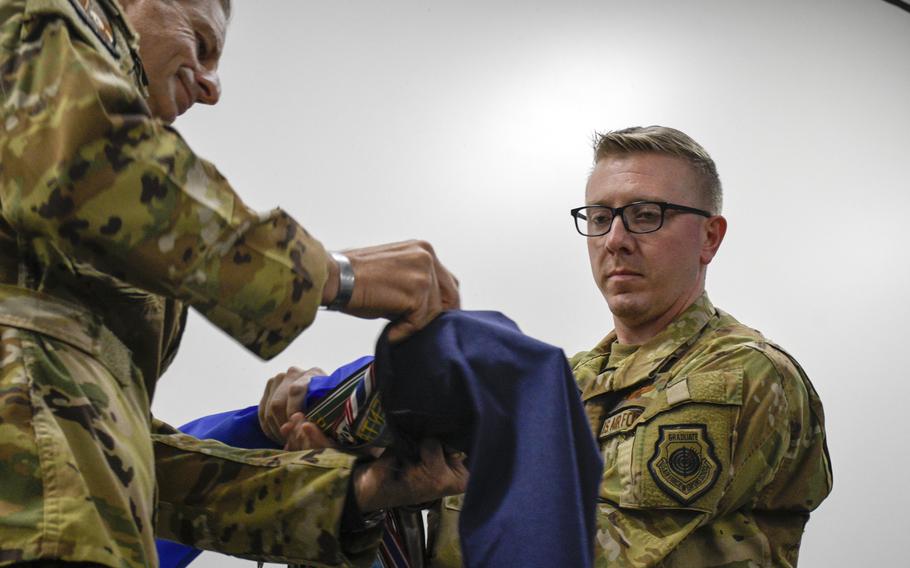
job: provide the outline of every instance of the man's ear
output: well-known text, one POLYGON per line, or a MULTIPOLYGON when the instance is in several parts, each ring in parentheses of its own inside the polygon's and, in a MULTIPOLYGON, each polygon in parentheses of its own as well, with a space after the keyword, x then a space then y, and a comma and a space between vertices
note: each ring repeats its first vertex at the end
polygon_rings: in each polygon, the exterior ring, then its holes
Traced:
POLYGON ((724 238, 727 228, 727 221, 721 214, 708 218, 704 225, 704 238, 701 251, 700 260, 703 265, 707 265, 712 261, 724 238))

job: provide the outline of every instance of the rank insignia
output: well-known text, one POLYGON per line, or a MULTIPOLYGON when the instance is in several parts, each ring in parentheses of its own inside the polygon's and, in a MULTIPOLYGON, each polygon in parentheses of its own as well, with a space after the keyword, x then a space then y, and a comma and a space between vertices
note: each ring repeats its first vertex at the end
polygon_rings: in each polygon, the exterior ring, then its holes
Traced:
POLYGON ((682 504, 687 506, 710 489, 719 478, 720 466, 704 424, 684 424, 678 425, 660 426, 654 453, 647 466, 657 485, 666 493, 682 504))

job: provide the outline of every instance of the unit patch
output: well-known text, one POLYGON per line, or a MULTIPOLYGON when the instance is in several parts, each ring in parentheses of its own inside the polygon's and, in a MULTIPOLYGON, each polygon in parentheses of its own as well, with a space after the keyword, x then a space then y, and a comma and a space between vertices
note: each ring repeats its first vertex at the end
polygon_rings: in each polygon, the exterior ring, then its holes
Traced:
POLYGON ((719 478, 720 466, 704 424, 685 424, 678 425, 660 426, 654 453, 648 464, 648 468, 658 486, 666 493, 682 504, 687 506, 710 489, 719 478))

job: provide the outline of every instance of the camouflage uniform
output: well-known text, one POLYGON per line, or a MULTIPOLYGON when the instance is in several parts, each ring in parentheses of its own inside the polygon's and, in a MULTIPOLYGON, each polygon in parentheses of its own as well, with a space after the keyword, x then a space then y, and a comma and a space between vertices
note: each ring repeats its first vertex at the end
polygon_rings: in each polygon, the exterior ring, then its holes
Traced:
MULTIPOLYGON (((601 484, 595 566, 731 567, 738 566, 785 567, 796 566, 801 535, 810 512, 830 493, 832 478, 825 440, 823 411, 819 398, 802 369, 787 353, 726 313, 714 308, 705 294, 659 334, 638 348, 616 344, 616 333, 611 333, 593 349, 570 359, 590 423, 602 449, 605 465, 601 484)), ((433 566, 460 566, 457 542, 457 498, 443 501, 441 516, 432 519, 436 534, 433 566)))
POLYGON ((150 117, 136 39, 113 0, 0 0, 0 356, 0 565, 45 558, 92 562, 120 568, 156 565, 153 539, 156 483, 160 505, 157 522, 161 536, 207 548, 273 560, 331 565, 369 562, 377 534, 339 536, 338 529, 354 457, 332 451, 291 453, 242 451, 180 435, 150 418, 150 403, 156 381, 176 352, 188 304, 254 353, 269 358, 280 351, 313 320, 326 276, 325 250, 281 209, 260 215, 244 206, 214 167, 196 156, 173 129, 150 117))

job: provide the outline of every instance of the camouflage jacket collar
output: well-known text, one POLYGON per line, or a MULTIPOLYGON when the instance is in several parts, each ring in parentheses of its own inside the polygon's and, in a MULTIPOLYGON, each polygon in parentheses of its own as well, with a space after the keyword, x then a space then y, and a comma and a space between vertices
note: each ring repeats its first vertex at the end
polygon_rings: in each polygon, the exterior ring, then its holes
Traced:
POLYGON ((595 366, 596 378, 585 386, 582 395, 583 401, 604 393, 622 390, 653 378, 672 363, 673 356, 685 351, 698 337, 711 320, 720 316, 708 298, 707 293, 703 293, 700 297, 661 332, 643 345, 634 353, 623 359, 619 366, 614 368, 609 366, 609 357, 612 345, 617 339, 615 331, 611 331, 576 367, 595 366))
POLYGON ((108 11, 118 23, 130 47, 138 53, 138 49, 139 35, 126 17, 124 9, 120 4, 121 0, 94 0, 100 4, 103 4, 108 11))
POLYGON ((100 4, 103 4, 110 18, 115 21, 118 28, 123 37, 130 60, 125 62, 128 67, 127 71, 134 77, 138 88, 144 97, 148 99, 148 79, 139 54, 139 36, 124 14, 123 9, 117 0, 94 0, 100 4))
POLYGON ((148 97, 148 80, 139 55, 138 44, 139 38, 137 33, 128 21, 118 0, 30 0, 26 7, 26 14, 31 16, 40 15, 51 15, 62 16, 69 21, 73 30, 85 41, 94 47, 97 52, 110 56, 112 63, 121 69, 124 74, 133 78, 137 87, 144 97, 148 97))

